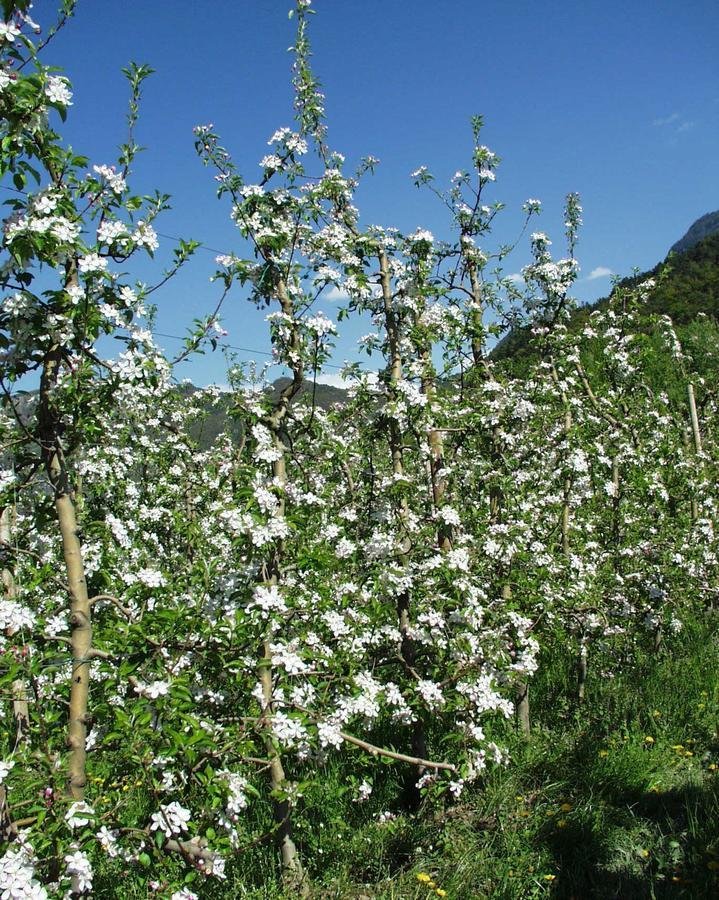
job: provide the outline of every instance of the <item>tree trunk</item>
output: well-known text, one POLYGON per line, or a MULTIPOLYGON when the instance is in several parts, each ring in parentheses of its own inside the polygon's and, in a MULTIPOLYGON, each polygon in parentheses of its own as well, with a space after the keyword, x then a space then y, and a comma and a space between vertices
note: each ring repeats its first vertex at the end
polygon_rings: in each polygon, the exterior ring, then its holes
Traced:
MULTIPOLYGON (((395 397, 397 383, 403 379, 399 327, 393 303, 389 262, 384 249, 378 252, 384 319, 389 349, 390 385, 390 396, 395 397)), ((401 638, 400 652, 405 666, 414 669, 416 654, 414 641, 410 635, 411 621, 411 599, 408 591, 404 591, 397 599, 397 615, 401 638)), ((404 476, 402 435, 395 419, 389 419, 388 434, 393 475, 397 477, 404 476)), ((411 746, 414 757, 426 758, 427 750, 425 724, 419 717, 412 730, 411 746)), ((412 782, 406 785, 407 804, 412 808, 417 808, 422 800, 413 775, 412 782)), ((397 511, 401 526, 405 528, 409 518, 407 499, 403 496, 397 511)), ((402 540, 400 561, 406 568, 409 564, 409 541, 406 535, 402 540)))
MULTIPOLYGON (((87 781, 86 768, 86 741, 88 726, 89 666, 91 657, 92 637, 91 614, 72 491, 61 440, 61 417, 54 404, 53 392, 57 385, 62 354, 57 346, 48 352, 44 362, 40 385, 38 411, 38 430, 46 472, 54 493, 56 512, 60 529, 70 601, 69 621, 71 630, 72 672, 67 743, 69 749, 67 793, 74 800, 83 800, 87 781)), ((68 281, 74 281, 71 273, 68 281)))
POLYGON ((578 656, 577 673, 577 699, 579 704, 583 703, 585 699, 586 684, 588 671, 588 648, 583 642, 578 656))
MULTIPOLYGON (((23 679, 15 679, 12 684, 13 708, 13 718, 15 723, 16 735, 15 741, 16 746, 29 738, 29 709, 26 697, 26 688, 23 679)), ((15 511, 13 507, 9 506, 4 508, 0 514, 0 545, 6 546, 10 552, 12 541, 12 533, 15 520, 15 511)), ((3 568, 2 577, 5 598, 12 599, 16 596, 16 588, 14 574, 10 568, 3 568)))
MULTIPOLYGON (((286 890, 296 896, 305 897, 309 895, 309 889, 297 847, 292 838, 291 802, 281 796, 288 786, 280 752, 273 739, 271 718, 274 713, 273 690, 273 672, 270 645, 270 635, 267 634, 260 649, 261 657, 258 664, 258 673, 262 690, 263 706, 262 715, 268 719, 264 739, 270 760, 269 775, 271 790, 277 795, 273 800, 276 840, 282 862, 283 884, 286 890)), ((274 445, 280 456, 272 464, 272 472, 276 483, 281 486, 287 481, 286 455, 287 449, 282 437, 285 419, 291 402, 302 386, 304 371, 301 359, 301 340, 298 328, 294 321, 294 309, 285 282, 280 278, 277 287, 277 293, 282 311, 291 320, 292 380, 282 391, 265 423, 271 432, 274 445)), ((279 542, 274 549, 264 583, 276 585, 280 582, 281 562, 284 550, 283 542, 279 542)), ((285 501, 282 495, 279 502, 279 512, 283 515, 285 511, 285 501)))
POLYGON ((529 696, 529 684, 526 682, 522 682, 517 685, 515 704, 515 716, 521 733, 524 737, 528 737, 531 732, 531 726, 529 696))
MULTIPOLYGON (((515 704, 515 717, 521 733, 527 739, 531 732, 530 704, 529 697, 529 684, 526 682, 521 682, 516 685, 515 704)), ((502 587, 502 598, 509 601, 512 597, 512 586, 508 579, 502 587)), ((506 578, 509 579, 509 573, 506 578)))
MULTIPOLYGON (((694 451, 697 456, 700 456, 702 452, 702 440, 697 411, 693 384, 689 383, 687 386, 688 399, 691 422, 694 451)), ((693 522, 697 521, 699 517, 699 503, 697 497, 693 496, 691 502, 691 517, 693 522)), ((701 465, 701 460, 698 464, 701 465)))
MULTIPOLYGON (((283 871, 283 883, 286 889, 291 890, 299 896, 306 897, 309 893, 297 848, 291 836, 291 805, 288 799, 278 796, 273 799, 273 811, 276 828, 276 840, 280 853, 283 871)), ((262 716, 271 717, 274 711, 273 696, 273 678, 270 645, 269 638, 263 642, 262 650, 263 656, 258 665, 263 701, 262 716)), ((286 788, 287 782, 280 754, 274 746, 270 727, 265 736, 265 744, 270 757, 269 774, 272 791, 280 795, 286 788)))

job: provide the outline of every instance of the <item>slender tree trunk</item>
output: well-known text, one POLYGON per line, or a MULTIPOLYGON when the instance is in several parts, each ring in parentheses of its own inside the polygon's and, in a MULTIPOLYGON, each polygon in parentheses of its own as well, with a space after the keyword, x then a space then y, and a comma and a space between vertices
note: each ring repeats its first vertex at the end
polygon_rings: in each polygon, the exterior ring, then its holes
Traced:
MULTIPOLYGON (((700 456, 702 452, 702 440, 697 411, 693 384, 690 382, 687 386, 688 399, 691 422, 694 451, 697 456, 700 456)), ((691 513, 692 521, 696 522, 699 517, 699 503, 697 497, 693 496, 691 502, 691 513)))
MULTIPOLYGON (((263 716, 268 719, 264 740, 270 761, 269 770, 270 787, 276 796, 273 800, 273 809, 276 831, 276 840, 282 863, 284 887, 299 897, 308 897, 309 890, 299 853, 292 837, 291 802, 281 795, 287 790, 287 780, 281 755, 273 739, 271 720, 274 713, 272 657, 269 632, 262 643, 258 671, 263 701, 263 716)), ((304 374, 301 352, 301 340, 298 328, 294 322, 294 311, 292 302, 284 280, 280 279, 277 286, 277 293, 282 311, 291 320, 291 346, 293 379, 282 391, 265 423, 270 430, 279 457, 272 464, 274 480, 281 488, 287 481, 286 447, 282 437, 285 419, 291 402, 302 386, 304 374)), ((280 581, 284 545, 279 541, 274 550, 267 571, 264 575, 265 582, 276 586, 280 581)), ((283 493, 279 501, 279 514, 285 515, 285 501, 283 493)))
MULTIPOLYGON (((307 896, 308 891, 300 858, 291 834, 291 806, 290 801, 279 796, 273 799, 273 811, 276 829, 276 839, 281 857, 285 887, 290 888, 300 896, 307 896)), ((263 656, 258 665, 263 701, 263 716, 271 717, 274 711, 273 694, 273 674, 271 657, 270 642, 269 638, 263 642, 262 648, 263 656)), ((273 743, 269 730, 264 741, 270 757, 269 774, 272 791, 280 795, 287 788, 287 781, 281 758, 273 743)))
POLYGON ((577 699, 579 704, 583 703, 585 699, 586 686, 588 671, 588 646, 582 641, 578 655, 577 676, 577 699))
MULTIPOLYGON (((529 686, 528 682, 524 681, 518 683, 516 687, 515 700, 515 717, 521 734, 527 739, 531 732, 530 702, 529 695, 529 686)), ((512 586, 508 579, 502 586, 502 598, 509 601, 512 597, 512 586)), ((509 572, 506 577, 509 579, 509 572)))
POLYGON ((615 573, 619 568, 619 552, 621 533, 620 508, 621 504, 620 490, 621 486, 619 462, 615 454, 612 463, 612 485, 613 489, 612 504, 612 527, 613 561, 615 573))
MULTIPOLYGON (((393 303, 389 262, 385 251, 380 249, 378 256, 384 316, 390 355, 390 396, 396 396, 396 386, 403 378, 399 328, 393 303)), ((404 591, 397 597, 397 613, 401 639, 400 652, 405 665, 414 670, 416 659, 415 643, 410 634, 411 624, 411 600, 409 591, 404 591)), ((391 459, 393 475, 400 478, 404 475, 402 436, 397 421, 390 417, 388 428, 391 459)), ((425 724, 420 717, 413 727, 411 740, 412 752, 415 757, 427 758, 427 748, 425 724)), ((402 496, 398 510, 400 525, 406 531, 409 515, 406 497, 402 496)), ((400 561, 404 567, 409 567, 409 538, 405 532, 402 542, 400 561)), ((411 807, 419 806, 421 797, 413 781, 407 792, 411 807)))
POLYGON ((663 630, 660 622, 655 629, 654 634, 653 648, 655 653, 660 651, 662 647, 663 643, 663 630))
MULTIPOLYGON (((568 561, 570 553, 570 535, 571 513, 571 500, 572 478, 568 473, 564 481, 563 491, 562 522, 561 530, 562 534, 562 553, 568 561)), ((565 412, 564 427, 565 436, 568 442, 572 426, 572 418, 571 411, 568 406, 565 412)))
POLYGON ((62 537, 63 549, 71 599, 71 612, 70 617, 72 658, 72 679, 68 735, 68 745, 70 749, 68 780, 68 791, 74 800, 84 799, 87 780, 86 771, 86 741, 89 721, 88 704, 90 679, 89 674, 90 653, 92 645, 91 614, 80 544, 78 536, 74 505, 69 494, 62 492, 56 498, 56 508, 62 537))
MULTIPOLYGON (((23 679, 15 679, 12 684, 13 708, 13 719, 15 723, 16 736, 15 740, 16 746, 29 738, 29 709, 26 697, 26 687, 23 679)), ((6 546, 10 552, 15 521, 15 508, 7 505, 0 514, 0 545, 6 546)), ((12 600, 16 595, 16 588, 14 574, 10 568, 2 568, 2 579, 5 597, 12 600)))
POLYGON ((529 737, 531 730, 530 705, 529 698, 529 686, 528 682, 520 682, 517 686, 515 704, 515 712, 516 718, 521 734, 525 737, 529 737))
MULTIPOLYGON (((484 350, 484 338, 483 309, 481 287, 476 262, 468 258, 466 262, 470 280, 470 286, 473 300, 471 350, 475 368, 482 369, 487 374, 488 366, 484 350)), ((517 683, 514 703, 516 720, 523 736, 528 737, 531 731, 529 684, 524 682, 517 683)), ((499 524, 502 518, 504 496, 500 485, 493 484, 490 489, 490 524, 499 524)), ((494 470, 498 472, 502 463, 502 455, 500 447, 500 428, 496 424, 492 429, 490 448, 490 454, 494 470)), ((507 579, 502 586, 502 595, 504 599, 512 599, 512 587, 507 573, 507 579)))
MULTIPOLYGON (((427 436, 429 451, 429 471, 431 487, 433 508, 436 513, 441 509, 446 491, 447 481, 444 473, 445 457, 443 433, 438 429, 430 426, 427 436)), ((423 347, 420 353, 420 357, 423 364, 422 390, 426 397, 430 411, 436 397, 436 386, 429 347, 423 347)), ((440 551, 446 552, 452 549, 452 525, 439 521, 437 529, 437 544, 440 551)))
MULTIPOLYGON (((569 560, 571 548, 570 541, 571 511, 571 500, 572 478, 568 472, 564 480, 561 522, 561 533, 562 551, 567 564, 567 574, 569 570, 569 560)), ((582 640, 577 659, 577 699, 580 704, 584 701, 587 673, 587 657, 588 649, 582 640)), ((552 378, 560 394, 565 410, 563 427, 565 439, 568 447, 573 421, 568 395, 562 388, 556 369, 552 363, 551 373, 552 378)))
POLYGON ((74 800, 84 799, 87 780, 86 769, 86 740, 88 727, 89 665, 91 659, 92 637, 91 614, 73 496, 62 445, 60 416, 54 405, 53 393, 58 381, 61 356, 59 348, 51 348, 44 362, 39 394, 38 417, 39 434, 46 471, 54 493, 55 507, 61 536, 70 602, 69 620, 71 631, 72 669, 67 743, 69 749, 67 793, 74 800))
POLYGON ((470 286, 473 302, 471 320, 471 348, 474 365, 478 368, 486 365, 485 352, 485 341, 483 319, 483 301, 476 261, 470 257, 464 257, 470 279, 470 286))

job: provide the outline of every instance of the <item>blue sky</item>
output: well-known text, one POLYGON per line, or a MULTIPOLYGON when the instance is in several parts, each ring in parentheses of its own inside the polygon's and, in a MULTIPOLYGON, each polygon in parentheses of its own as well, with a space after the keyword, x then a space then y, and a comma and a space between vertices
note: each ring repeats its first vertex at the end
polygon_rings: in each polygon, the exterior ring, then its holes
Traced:
MULTIPOLYGON (((352 162, 369 153, 382 160, 375 176, 367 180, 356 198, 364 220, 411 230, 421 225, 440 237, 449 236, 441 207, 428 193, 415 190, 408 174, 423 163, 443 182, 467 163, 471 146, 470 115, 481 114, 486 121, 482 140, 503 158, 490 199, 506 203, 488 250, 512 239, 520 227, 522 202, 531 196, 543 200, 544 211, 536 226, 553 237, 558 255, 563 255, 562 204, 568 190, 581 193, 585 219, 577 252, 583 272, 575 294, 583 301, 605 295, 611 283, 605 271, 623 274, 655 265, 697 216, 719 207, 719 11, 715 0, 585 0, 581 3, 491 0, 412 0, 315 0, 311 29, 315 69, 325 89, 331 144, 352 162)), ((94 163, 112 162, 115 145, 123 139, 126 86, 119 70, 132 59, 157 69, 147 84, 137 139, 147 148, 136 166, 135 187, 148 192, 156 188, 172 194, 173 209, 157 223, 160 233, 194 238, 224 253, 240 247, 227 204, 217 200, 211 173, 200 165, 193 147, 193 125, 212 122, 248 180, 259 178, 258 162, 274 129, 292 122, 288 47, 294 37, 286 0, 123 0, 80 0, 76 15, 48 50, 44 61, 63 67, 73 83, 74 101, 63 134, 94 163)), ((214 253, 200 251, 186 272, 159 295, 158 331, 181 335, 186 324, 212 309, 218 290, 207 281, 214 267, 214 253)), ((230 344, 268 350, 267 326, 239 288, 225 306, 223 320, 230 344)), ((181 373, 199 384, 224 381, 224 359, 217 353, 186 364, 181 373)), ((353 342, 364 326, 345 327, 334 361, 356 358, 353 342)), ((528 237, 506 263, 506 272, 517 272, 528 260, 528 237)), ((53 0, 39 0, 33 12, 40 21, 53 0)), ((166 340, 170 353, 178 343, 166 340)))

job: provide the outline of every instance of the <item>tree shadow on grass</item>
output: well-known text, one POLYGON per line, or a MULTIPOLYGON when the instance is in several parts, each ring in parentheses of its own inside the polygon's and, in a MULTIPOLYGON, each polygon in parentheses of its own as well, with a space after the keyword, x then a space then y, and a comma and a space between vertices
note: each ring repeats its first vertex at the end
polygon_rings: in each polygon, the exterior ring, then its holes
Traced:
POLYGON ((576 798, 577 814, 569 813, 562 829, 553 820, 542 827, 538 839, 551 854, 558 877, 554 885, 553 895, 564 900, 662 900, 666 898, 719 898, 719 778, 710 778, 702 784, 689 783, 666 791, 654 792, 639 788, 628 779, 592 778, 592 769, 587 764, 588 752, 596 757, 596 741, 587 735, 569 755, 551 762, 548 769, 560 769, 562 785, 571 797, 576 798), (596 814, 592 813, 591 802, 596 803, 596 814))

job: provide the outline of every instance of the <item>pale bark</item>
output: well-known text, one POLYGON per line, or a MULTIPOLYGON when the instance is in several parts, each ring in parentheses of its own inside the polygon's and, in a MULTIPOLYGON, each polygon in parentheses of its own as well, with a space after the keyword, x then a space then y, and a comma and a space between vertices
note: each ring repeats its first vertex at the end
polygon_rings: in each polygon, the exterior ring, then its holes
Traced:
MULTIPOLYGON (((21 679, 15 679, 12 684, 13 708, 13 716, 16 732, 16 746, 29 738, 29 708, 27 703, 25 682, 21 679)), ((6 546, 9 550, 11 546, 13 529, 15 521, 15 511, 13 507, 9 506, 4 508, 0 514, 0 545, 6 546)), ((14 574, 12 570, 6 567, 2 572, 2 579, 5 597, 12 600, 16 595, 16 587, 14 574)))
MULTIPOLYGON (((62 446, 60 416, 54 405, 53 392, 58 382, 61 353, 56 346, 48 352, 44 362, 39 394, 38 429, 46 472, 54 493, 55 507, 61 536, 70 602, 69 622, 71 631, 72 669, 67 744, 69 751, 66 791, 73 800, 84 799, 87 780, 86 769, 86 742, 88 726, 89 666, 92 637, 91 613, 77 524, 74 499, 62 446)), ((76 280, 71 272, 68 282, 73 284, 76 280)))
POLYGON ((517 686, 515 704, 515 712, 517 721, 521 734, 526 737, 530 736, 531 730, 531 725, 529 695, 529 684, 526 682, 520 682, 517 686))
MULTIPOLYGON (((270 635, 267 634, 260 650, 261 655, 258 665, 258 674, 262 691, 263 718, 268 720, 265 729, 264 739, 269 759, 269 776, 271 789, 277 795, 273 802, 273 811, 276 829, 276 839, 282 862, 284 884, 286 888, 301 897, 309 896, 309 889, 299 854, 292 837, 290 800, 281 797, 288 787, 281 756, 273 740, 271 720, 275 710, 273 699, 273 671, 270 647, 270 635)), ((279 455, 272 465, 274 479, 281 488, 287 481, 286 447, 282 437, 284 424, 291 402, 302 386, 304 371, 301 359, 301 339, 298 327, 294 322, 294 309, 285 281, 279 278, 277 286, 277 294, 282 311, 292 321, 290 343, 292 380, 282 391, 265 423, 271 432, 274 445, 279 455)), ((284 548, 281 542, 276 546, 265 575, 265 583, 276 585, 280 580, 281 560, 284 548)), ((285 507, 284 496, 280 496, 279 512, 284 515, 285 507)))
POLYGON ((89 666, 92 637, 91 615, 80 542, 78 538, 74 504, 69 494, 64 492, 56 496, 56 508, 61 531, 64 555, 71 601, 71 612, 70 616, 72 659, 72 679, 67 743, 70 750, 67 790, 74 800, 84 799, 87 780, 86 771, 86 741, 89 721, 88 706, 90 676, 89 666))
MULTIPOLYGON (((16 747, 29 737, 29 710, 26 698, 24 681, 17 679, 12 682, 13 710, 13 716, 16 732, 15 743, 16 747)), ((16 836, 7 802, 7 793, 5 787, 0 787, 0 840, 9 841, 16 836)), ((10 548, 12 537, 12 527, 14 523, 15 513, 14 509, 9 506, 4 508, 0 514, 0 544, 10 548)), ((12 600, 16 595, 15 580, 13 572, 10 568, 2 568, 2 579, 5 597, 12 600)))
MULTIPOLYGON (((515 717, 521 733, 525 737, 529 737, 531 730, 530 704, 529 695, 529 686, 528 682, 519 682, 516 687, 515 700, 515 717)), ((507 580, 502 587, 502 598, 509 601, 512 597, 512 586, 507 580)))
MULTIPOLYGON (((702 455, 702 440, 695 399, 694 387, 692 383, 688 383, 687 388, 688 400, 690 413, 694 453, 699 457, 702 455)), ((699 517, 699 503, 697 497, 692 497, 691 504, 691 513, 692 521, 696 522, 699 517)), ((700 460, 699 465, 702 465, 700 460)))
POLYGON ((470 286, 473 302, 473 306, 471 318, 471 349, 475 367, 486 366, 483 315, 483 301, 478 270, 476 261, 470 257, 464 257, 470 280, 470 286))
MULTIPOLYGON (((485 353, 483 315, 483 304, 480 280, 476 262, 470 258, 465 258, 473 301, 471 346, 473 361, 476 369, 488 374, 488 364, 485 353)), ((529 691, 529 683, 520 681, 516 687, 514 706, 516 719, 521 732, 525 737, 529 736, 531 729, 529 691)), ((502 519, 504 495, 500 486, 493 483, 490 489, 489 504, 489 516, 490 524, 495 525, 500 523, 502 519)), ((494 471, 498 472, 503 462, 500 446, 500 430, 498 425, 494 425, 491 434, 490 453, 494 471)), ((502 586, 502 597, 507 600, 512 599, 512 587, 507 573, 506 580, 502 586)))
POLYGON ((584 702, 586 690, 586 686, 588 671, 588 655, 589 651, 587 646, 583 644, 580 649, 578 656, 577 677, 577 699, 580 704, 584 702))
MULTIPOLYGON (((572 478, 569 472, 564 479, 561 521, 561 530, 562 552, 568 565, 570 553, 571 501, 572 478)), ((588 668, 588 647, 582 643, 577 658, 577 700, 580 704, 584 701, 588 668)), ((553 380, 559 391, 565 410, 563 427, 565 439, 568 447, 573 421, 568 394, 562 389, 560 379, 553 364, 551 374, 553 380)), ((587 381, 586 387, 590 393, 591 391, 587 381)))
MULTIPOLYGON (((572 479, 568 473, 564 480, 563 491, 562 520, 561 526, 562 540, 562 552, 567 560, 570 554, 570 538, 571 508, 570 497, 571 499, 572 479)), ((564 424, 565 435, 568 441, 572 426, 572 420, 571 409, 567 406, 565 413, 564 424)))
MULTIPOLYGON (((393 302, 389 262, 385 251, 380 248, 378 256, 385 326, 389 348, 390 394, 394 396, 397 384, 403 377, 399 328, 396 314, 393 308, 393 302)), ((414 642, 410 635, 411 621, 410 596, 406 590, 397 599, 397 611, 399 627, 401 635, 401 655, 406 666, 414 669, 416 654, 414 642)), ((404 474, 402 436, 396 419, 390 417, 388 426, 390 450, 393 475, 401 478, 404 474)), ((412 746, 414 756, 424 759, 427 755, 427 744, 424 724, 420 718, 413 727, 412 746)), ((403 495, 398 511, 401 527, 406 530, 409 517, 409 511, 406 499, 403 495)), ((409 567, 409 540, 406 532, 402 540, 400 560, 404 567, 409 567)), ((414 793, 413 804, 419 804, 419 791, 414 793)))
MULTIPOLYGON (((428 445, 430 454, 429 459, 429 472, 433 507, 435 512, 439 511, 442 506, 447 487, 447 481, 444 471, 444 440, 442 431, 433 427, 429 427, 427 435, 428 445)), ((424 347, 419 354, 423 364, 422 390, 427 399, 427 403, 431 413, 431 408, 436 398, 436 388, 429 347, 424 347)), ((437 543, 440 551, 446 552, 452 549, 452 527, 440 520, 437 530, 437 543)))
POLYGON ((621 502, 620 491, 621 487, 619 462, 616 456, 612 460, 612 485, 613 489, 612 504, 612 536, 614 552, 614 565, 615 571, 618 569, 621 525, 620 524, 620 508, 621 502))
MULTIPOLYGON (((308 889, 304 876, 303 869, 297 849, 291 835, 291 804, 287 798, 276 797, 273 801, 273 810, 276 827, 276 838, 281 857, 283 870, 283 879, 286 887, 291 888, 301 896, 307 896, 308 889)), ((257 667, 263 696, 263 717, 270 717, 274 714, 273 691, 273 674, 269 638, 263 644, 263 657, 257 667)), ((273 792, 280 794, 287 789, 287 781, 280 754, 274 746, 271 734, 271 726, 268 727, 264 741, 270 758, 269 766, 270 784, 273 792)))

